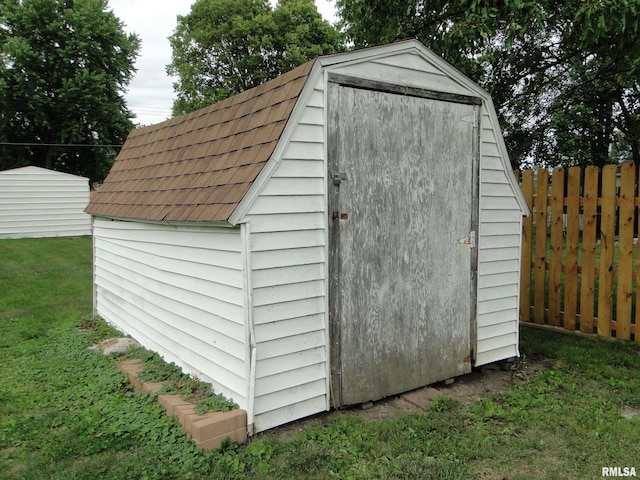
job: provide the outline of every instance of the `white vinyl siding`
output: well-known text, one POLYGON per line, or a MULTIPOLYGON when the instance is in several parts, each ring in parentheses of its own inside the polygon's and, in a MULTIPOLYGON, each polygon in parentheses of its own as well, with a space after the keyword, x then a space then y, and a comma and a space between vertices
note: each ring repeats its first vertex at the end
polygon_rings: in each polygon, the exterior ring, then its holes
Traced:
POLYGON ((25 167, 0 172, 0 238, 28 238, 91 235, 91 217, 83 211, 89 201, 89 184, 87 178, 72 175, 36 167, 25 167))
POLYGON ((505 170, 491 118, 483 108, 481 140, 480 181, 480 202, 478 252, 477 335, 476 365, 482 365, 518 355, 518 311, 520 272, 520 247, 522 214, 507 175, 511 173, 505 170))
POLYGON ((430 90, 456 94, 469 95, 474 93, 454 80, 448 74, 432 64, 428 63, 419 55, 407 52, 402 54, 376 59, 369 62, 338 67, 334 71, 344 74, 403 85, 414 86, 430 90))
POLYGON ((251 223, 251 235, 254 331, 257 348, 254 412, 255 431, 261 431, 300 418, 326 410, 327 406, 327 361, 325 268, 325 213, 326 207, 325 186, 323 89, 321 80, 312 92, 298 122, 293 130, 276 168, 247 213, 245 220, 251 223))
POLYGON ((222 393, 246 408, 246 356, 244 314, 244 302, 240 234, 238 229, 207 227, 183 227, 108 220, 96 218, 94 223, 96 306, 97 313, 111 323, 136 339, 144 346, 159 353, 167 362, 174 362, 188 372, 212 384, 215 392, 222 393))

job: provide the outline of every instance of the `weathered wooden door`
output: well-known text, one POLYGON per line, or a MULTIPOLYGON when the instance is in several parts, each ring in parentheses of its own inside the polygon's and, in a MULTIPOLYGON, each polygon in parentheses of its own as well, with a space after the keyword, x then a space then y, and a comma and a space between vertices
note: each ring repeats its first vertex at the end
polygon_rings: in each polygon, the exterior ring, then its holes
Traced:
POLYGON ((474 319, 476 257, 474 248, 477 217, 478 99, 414 90, 408 95, 393 93, 393 86, 378 84, 353 86, 343 79, 340 83, 329 82, 329 131, 330 315, 332 357, 332 393, 334 406, 354 404, 385 397, 469 372, 474 319))

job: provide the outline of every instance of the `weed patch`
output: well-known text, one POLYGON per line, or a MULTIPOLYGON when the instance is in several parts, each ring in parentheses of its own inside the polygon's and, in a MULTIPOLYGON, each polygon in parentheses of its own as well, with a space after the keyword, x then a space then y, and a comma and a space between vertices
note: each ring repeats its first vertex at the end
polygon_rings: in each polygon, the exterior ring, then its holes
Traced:
POLYGON ((214 393, 211 384, 205 382, 186 374, 174 363, 167 363, 156 353, 141 347, 129 349, 125 357, 131 359, 141 359, 143 367, 142 372, 137 376, 144 382, 168 382, 169 384, 159 390, 158 394, 167 393, 180 395, 184 400, 197 402, 196 413, 201 415, 209 411, 225 412, 240 408, 237 404, 223 395, 214 393))
POLYGON ((86 315, 81 315, 75 325, 86 337, 89 343, 96 344, 107 339, 122 336, 122 333, 98 317, 86 315))

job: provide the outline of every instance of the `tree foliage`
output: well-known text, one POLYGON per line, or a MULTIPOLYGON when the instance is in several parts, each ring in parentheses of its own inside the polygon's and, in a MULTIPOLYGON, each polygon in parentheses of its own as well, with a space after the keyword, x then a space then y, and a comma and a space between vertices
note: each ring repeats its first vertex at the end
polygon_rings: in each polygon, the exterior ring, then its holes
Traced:
POLYGON ((108 9, 107 0, 0 0, 0 143, 0 169, 34 165, 89 177, 93 181, 102 180, 109 169, 118 149, 96 145, 121 145, 132 128, 132 114, 126 107, 122 93, 135 71, 133 66, 139 47, 138 36, 124 34, 122 22, 108 9))
POLYGON ((409 37, 417 38, 488 90, 496 104, 514 166, 529 163, 548 165, 597 164, 631 158, 640 164, 640 87, 639 83, 640 63, 640 0, 601 0, 597 2, 543 0, 539 1, 515 0, 461 0, 454 2, 446 0, 336 0, 344 29, 356 46, 379 44, 409 37))
POLYGON ((173 51, 172 62, 168 67, 169 74, 179 77, 174 87, 178 95, 173 107, 174 114, 178 115, 192 111, 258 85, 320 55, 334 53, 344 50, 344 42, 339 32, 322 18, 312 0, 280 0, 274 10, 266 0, 197 0, 188 15, 178 17, 178 26, 170 39, 173 51))

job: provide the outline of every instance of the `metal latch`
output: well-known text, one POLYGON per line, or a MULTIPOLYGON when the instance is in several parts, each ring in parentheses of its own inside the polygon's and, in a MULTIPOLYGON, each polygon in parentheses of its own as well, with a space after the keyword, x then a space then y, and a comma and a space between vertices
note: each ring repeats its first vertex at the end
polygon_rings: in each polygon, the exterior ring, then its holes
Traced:
POLYGON ((346 173, 338 172, 339 173, 334 173, 332 174, 333 184, 337 186, 341 185, 342 180, 347 180, 347 175, 346 173))

